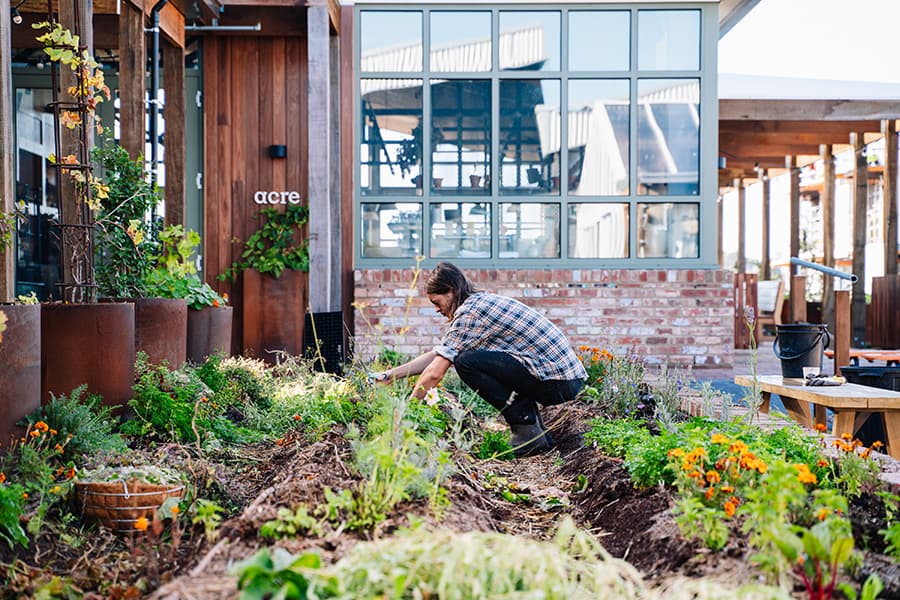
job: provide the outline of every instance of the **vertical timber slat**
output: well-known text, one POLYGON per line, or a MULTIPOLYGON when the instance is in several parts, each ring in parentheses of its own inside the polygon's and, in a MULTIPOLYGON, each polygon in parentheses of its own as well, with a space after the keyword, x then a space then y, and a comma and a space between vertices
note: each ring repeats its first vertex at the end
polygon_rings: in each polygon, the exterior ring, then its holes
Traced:
MULTIPOLYGON (((790 243, 789 250, 790 257, 799 257, 800 239, 799 212, 800 204, 800 172, 796 156, 786 156, 786 167, 789 172, 790 243)), ((805 289, 805 277, 801 278, 796 277, 791 268, 790 291, 790 323, 804 322, 806 318, 805 289)))
POLYGON ((738 198, 738 207, 737 226, 738 230, 736 271, 741 274, 746 273, 746 190, 743 180, 738 178, 734 180, 734 186, 737 192, 738 198))
POLYGON ((882 132, 884 136, 884 166, 883 170, 884 200, 884 211, 883 215, 884 225, 884 275, 898 275, 897 247, 898 243, 898 194, 897 189, 898 179, 898 134, 896 120, 882 121, 882 132))
POLYGON ((127 2, 121 2, 119 21, 119 46, 120 50, 119 73, 120 125, 120 144, 128 153, 131 158, 135 159, 145 154, 145 145, 147 112, 145 101, 147 91, 146 82, 147 75, 146 70, 147 61, 146 38, 144 31, 144 13, 127 2))
MULTIPOLYGON (((834 268, 835 204, 835 162, 831 144, 821 144, 820 153, 823 163, 823 192, 821 196, 822 216, 823 262, 825 267, 834 268)), ((834 332, 834 307, 835 278, 825 275, 823 279, 822 322, 828 324, 830 330, 834 332)))
POLYGON ((165 154, 164 158, 165 174, 165 225, 185 225, 185 183, 185 158, 186 154, 185 111, 186 104, 184 49, 166 41, 161 43, 163 68, 163 86, 165 90, 165 103, 163 111, 165 122, 165 154))
POLYGON ((771 188, 769 179, 768 170, 762 170, 761 190, 762 194, 762 225, 762 241, 762 261, 760 271, 760 280, 771 280, 770 240, 771 218, 771 188))
MULTIPOLYGON (((0 61, 0 147, 7 149, 14 149, 12 124, 14 118, 12 98, 13 98, 11 63, 5 59, 0 61)), ((12 151, 0 152, 0 212, 11 212, 15 201, 15 175, 12 151)), ((14 296, 15 272, 15 249, 7 250, 0 246, 0 302, 10 302, 14 296)), ((0 48, 7 49, 11 47, 11 33, 10 4, 8 0, 0 0, 0 10, 4 16, 0 18, 0 48)))

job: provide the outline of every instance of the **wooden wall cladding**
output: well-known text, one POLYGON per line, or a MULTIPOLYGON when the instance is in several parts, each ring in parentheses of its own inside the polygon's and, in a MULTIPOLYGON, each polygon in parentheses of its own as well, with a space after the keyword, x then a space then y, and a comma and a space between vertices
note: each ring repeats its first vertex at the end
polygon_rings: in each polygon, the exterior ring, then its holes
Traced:
POLYGON ((206 280, 221 293, 228 293, 235 310, 232 350, 237 354, 243 346, 242 281, 240 277, 234 283, 219 281, 215 278, 240 257, 243 242, 257 227, 256 215, 263 206, 253 202, 256 191, 297 191, 303 203, 307 204, 307 186, 308 142, 305 135, 307 115, 307 60, 305 39, 300 37, 207 37, 204 41, 204 241, 204 273, 206 280), (287 149, 286 158, 269 158, 268 149, 270 145, 284 145, 287 149))

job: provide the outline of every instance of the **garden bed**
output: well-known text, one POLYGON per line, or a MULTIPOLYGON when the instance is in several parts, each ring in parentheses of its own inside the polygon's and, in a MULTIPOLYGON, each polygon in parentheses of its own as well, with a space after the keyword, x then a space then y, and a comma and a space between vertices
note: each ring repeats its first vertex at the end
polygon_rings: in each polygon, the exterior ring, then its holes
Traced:
MULTIPOLYGON (((56 471, 45 486, 40 504, 32 487, 21 517, 24 537, 0 547, 5 576, 2 597, 175 598, 231 598, 249 584, 247 560, 264 561, 280 549, 295 557, 318 555, 321 567, 297 567, 291 576, 320 585, 368 548, 382 559, 402 549, 381 550, 379 544, 427 543, 429 538, 472 544, 502 544, 508 538, 543 544, 533 552, 551 552, 546 559, 522 557, 516 565, 560 559, 552 545, 570 520, 580 532, 566 544, 563 555, 587 544, 592 550, 564 569, 597 568, 557 585, 594 586, 589 597, 805 597, 798 579, 785 578, 780 591, 765 568, 757 568, 752 556, 759 551, 740 529, 745 517, 721 518, 729 537, 715 551, 706 547, 703 536, 686 536, 674 510, 684 499, 684 487, 663 484, 635 485, 634 458, 625 451, 644 442, 609 432, 613 450, 605 450, 600 424, 618 424, 604 389, 573 403, 544 409, 544 418, 557 443, 553 452, 530 458, 506 461, 505 430, 463 387, 441 392, 440 410, 404 400, 409 391, 401 387, 371 389, 356 372, 342 380, 312 372, 294 361, 273 368, 247 361, 230 362, 214 359, 194 371, 174 373, 141 365, 130 417, 121 428, 129 447, 107 448, 85 463, 61 450, 64 463, 54 462, 51 441, 32 418, 33 444, 44 444, 46 464, 81 471, 89 466, 142 463, 178 469, 192 485, 183 503, 164 507, 134 535, 117 534, 81 519, 65 488, 68 471, 56 471), (736 590, 768 582, 764 592, 736 590)), ((859 567, 841 572, 840 580, 858 589, 871 573, 877 573, 885 587, 882 597, 900 597, 900 577, 879 531, 889 526, 883 498, 870 486, 851 499, 847 511, 859 553, 859 567)), ((686 389, 642 388, 634 403, 636 423, 650 424, 650 439, 663 440, 673 448, 685 442, 666 437, 665 421, 652 404, 697 395, 686 389)), ((736 436, 745 430, 701 420, 702 428, 688 435, 692 445, 708 430, 736 436)), ((13 451, 3 467, 11 478, 0 489, 9 492, 18 466, 13 451)), ((533 573, 520 574, 519 590, 542 584, 533 573)), ((268 571, 260 581, 276 592, 280 579, 268 571)), ((98 407, 73 394, 72 404, 98 407)), ((656 451, 665 464, 667 447, 656 451)), ((875 485, 859 474, 861 485, 875 485)), ((685 424, 684 414, 670 418, 685 424)), ((67 404, 66 414, 79 412, 67 404)))

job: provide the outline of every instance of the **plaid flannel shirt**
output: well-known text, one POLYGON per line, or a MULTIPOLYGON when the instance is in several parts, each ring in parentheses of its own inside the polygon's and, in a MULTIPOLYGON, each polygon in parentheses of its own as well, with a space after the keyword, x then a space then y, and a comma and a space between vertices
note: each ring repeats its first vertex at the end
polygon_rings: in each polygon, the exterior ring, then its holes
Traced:
POLYGON ((450 328, 434 351, 452 363, 460 352, 468 350, 485 350, 506 352, 521 362, 526 369, 539 380, 564 380, 585 379, 587 375, 583 365, 562 332, 545 317, 533 309, 514 299, 486 292, 477 292, 469 297, 458 307, 450 324, 450 328))

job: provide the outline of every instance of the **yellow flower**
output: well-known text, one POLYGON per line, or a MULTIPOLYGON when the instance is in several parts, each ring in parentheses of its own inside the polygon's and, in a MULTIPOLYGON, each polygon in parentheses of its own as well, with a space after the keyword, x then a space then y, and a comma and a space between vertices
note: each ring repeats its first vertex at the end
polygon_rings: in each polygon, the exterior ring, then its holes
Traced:
POLYGON ((711 471, 706 472, 706 480, 710 483, 718 483, 722 480, 720 474, 716 471, 711 471))
POLYGON ((819 521, 823 521, 828 517, 830 513, 829 509, 825 508, 820 508, 817 512, 816 516, 819 521))
POLYGON ((727 444, 731 441, 727 437, 719 433, 714 433, 710 441, 714 444, 727 444))
POLYGON ((58 485, 57 485, 50 489, 50 493, 55 494, 59 494, 61 491, 61 487, 58 485))
POLYGON ((667 454, 671 457, 680 457, 684 455, 685 454, 683 449, 681 448, 677 448, 670 450, 667 454))
POLYGON ((852 434, 846 432, 842 434, 841 437, 843 440, 850 441, 852 438, 852 434))
POLYGON ((884 446, 883 442, 879 441, 876 441, 871 444, 871 448, 876 449, 880 448, 884 446))
POLYGON ((798 480, 802 483, 808 483, 813 484, 817 483, 817 478, 815 474, 810 471, 809 467, 806 464, 801 463, 795 464, 795 468, 797 468, 798 472, 798 480))
POLYGON ((145 517, 139 517, 134 523, 134 528, 139 531, 145 531, 148 529, 149 523, 148 519, 145 517))
POLYGON ((734 454, 741 454, 748 451, 748 446, 744 442, 740 441, 736 441, 729 447, 729 451, 734 454))

